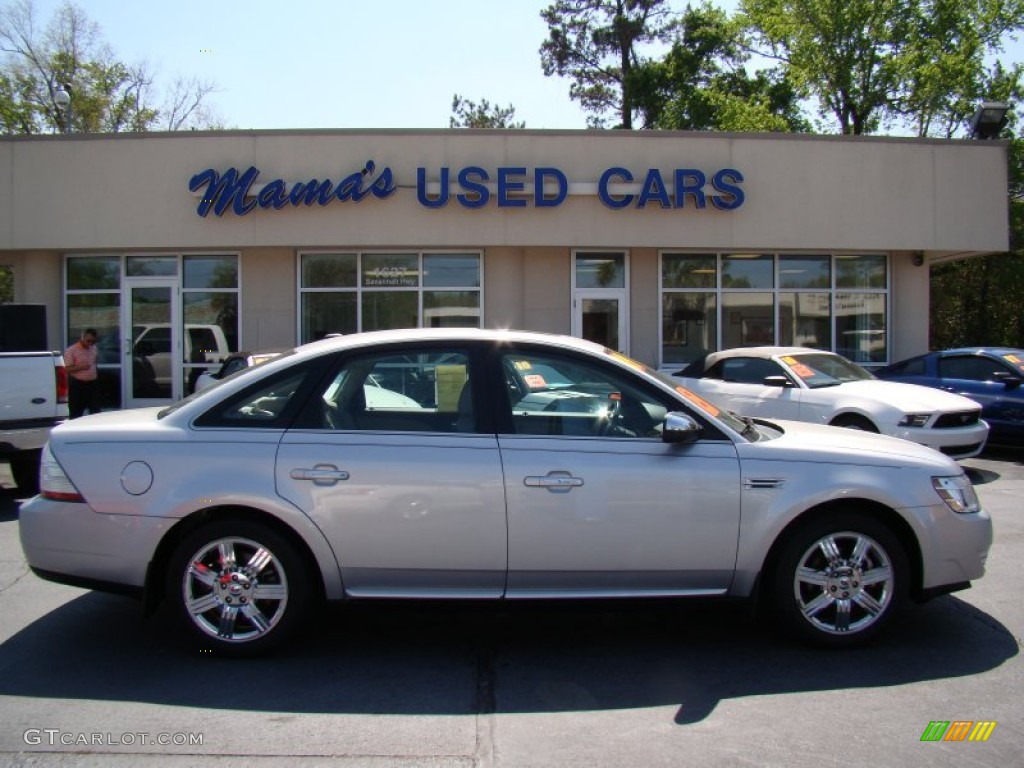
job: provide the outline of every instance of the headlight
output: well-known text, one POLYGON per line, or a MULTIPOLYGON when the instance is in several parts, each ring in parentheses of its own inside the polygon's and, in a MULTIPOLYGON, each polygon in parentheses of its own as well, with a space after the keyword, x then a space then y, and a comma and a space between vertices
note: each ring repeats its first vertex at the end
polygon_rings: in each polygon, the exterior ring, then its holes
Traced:
POLYGON ((898 424, 901 427, 924 427, 932 417, 932 414, 928 413, 923 413, 919 414, 906 414, 898 424))
POLYGON ((932 484, 938 494, 952 511, 959 514, 970 514, 979 512, 980 505, 973 486, 966 476, 962 474, 954 477, 932 477, 932 484))

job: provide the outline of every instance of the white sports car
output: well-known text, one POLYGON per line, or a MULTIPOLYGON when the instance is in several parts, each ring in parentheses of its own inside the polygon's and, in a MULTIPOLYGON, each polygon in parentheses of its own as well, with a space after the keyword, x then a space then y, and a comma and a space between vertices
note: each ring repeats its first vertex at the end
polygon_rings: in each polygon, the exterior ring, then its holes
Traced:
POLYGON ((690 389, 743 416, 772 418, 811 422, 880 433, 927 445, 958 460, 981 454, 990 428, 980 417, 982 407, 968 398, 927 387, 880 380, 863 368, 834 353, 802 347, 752 347, 732 349, 709 354, 671 376, 690 389))
POLYGON ((305 345, 167 407, 99 413, 54 428, 42 459, 41 492, 19 510, 21 541, 30 567, 44 579, 143 596, 149 606, 163 600, 203 649, 241 655, 267 649, 301 632, 324 599, 401 598, 517 599, 726 596, 763 599, 764 612, 797 637, 840 648, 867 640, 882 630, 907 602, 965 588, 983 575, 993 528, 962 468, 946 456, 906 441, 806 424, 741 420, 637 362, 587 341, 541 334, 473 329, 427 329, 355 334, 305 345))

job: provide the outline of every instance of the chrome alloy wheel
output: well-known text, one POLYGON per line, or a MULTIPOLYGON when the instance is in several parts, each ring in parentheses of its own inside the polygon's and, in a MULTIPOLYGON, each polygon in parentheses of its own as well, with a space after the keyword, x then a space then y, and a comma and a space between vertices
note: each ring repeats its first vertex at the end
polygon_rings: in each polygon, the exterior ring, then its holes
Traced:
POLYGON ((244 643, 263 636, 274 628, 285 614, 289 598, 289 586, 284 567, 271 550, 257 542, 246 538, 226 537, 207 542, 192 556, 184 573, 181 586, 184 606, 193 623, 205 634, 230 643, 244 643))
POLYGON ((800 557, 793 581, 793 592, 799 612, 804 619, 820 631, 836 635, 860 632, 870 627, 883 616, 894 595, 895 571, 890 556, 878 542, 863 533, 844 531, 831 533, 817 540, 800 557))

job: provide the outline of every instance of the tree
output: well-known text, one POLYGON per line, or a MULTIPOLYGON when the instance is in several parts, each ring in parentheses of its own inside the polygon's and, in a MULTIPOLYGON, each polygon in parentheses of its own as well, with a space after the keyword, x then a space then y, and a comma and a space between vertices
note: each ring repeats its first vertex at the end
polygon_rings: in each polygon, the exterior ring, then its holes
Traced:
POLYGON ((485 98, 478 104, 455 93, 452 103, 452 116, 449 123, 450 128, 505 128, 520 129, 525 128, 525 122, 514 122, 515 110, 511 103, 506 109, 490 104, 485 98))
POLYGON ((724 11, 706 3, 696 8, 688 6, 679 19, 671 49, 663 59, 643 62, 631 70, 632 93, 645 127, 663 129, 737 131, 807 131, 810 127, 803 115, 796 90, 783 73, 777 70, 764 70, 749 74, 746 65, 750 58, 741 26, 724 11))
POLYGON ((13 302, 14 295, 13 270, 8 266, 4 265, 0 265, 0 304, 13 302))
POLYGON ((1024 303, 1024 139, 1011 139, 1009 150, 1009 188, 1010 252, 937 265, 931 271, 931 347, 938 349, 963 346, 994 345, 1024 348, 1024 313, 1020 310, 1024 303))
POLYGON ((145 64, 128 65, 118 60, 103 41, 98 25, 90 21, 83 10, 70 2, 60 5, 47 25, 40 31, 31 0, 18 0, 0 10, 0 50, 8 55, 0 74, 0 127, 5 133, 93 132, 145 131, 154 128, 176 130, 209 118, 205 108, 206 97, 215 89, 211 83, 181 77, 174 83, 166 106, 159 108, 154 105, 154 77, 145 64), (71 95, 71 107, 65 111, 59 107, 57 97, 62 89, 71 95))
POLYGON ((780 61, 798 90, 817 99, 820 115, 834 119, 842 134, 864 134, 895 125, 915 127, 919 135, 954 135, 994 82, 985 72, 986 57, 999 51, 1004 37, 1024 27, 1024 0, 741 0, 743 19, 758 42, 758 53, 780 61))
POLYGON ((671 30, 670 10, 666 0, 558 0, 540 13, 548 26, 549 36, 540 49, 542 68, 546 76, 557 75, 571 78, 570 98, 577 101, 589 115, 588 122, 592 127, 603 127, 613 113, 618 117, 618 127, 631 130, 636 103, 633 97, 631 72, 642 60, 638 51, 640 44, 666 42, 671 30))

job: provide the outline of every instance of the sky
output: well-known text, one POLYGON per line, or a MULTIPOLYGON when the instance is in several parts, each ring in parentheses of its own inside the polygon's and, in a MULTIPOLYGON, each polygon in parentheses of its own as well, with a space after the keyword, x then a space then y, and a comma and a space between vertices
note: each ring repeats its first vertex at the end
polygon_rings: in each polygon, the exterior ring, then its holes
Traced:
MULTIPOLYGON (((388 128, 448 128, 453 95, 515 109, 514 119, 533 129, 585 129, 587 116, 569 97, 569 80, 543 74, 538 50, 548 31, 539 14, 552 0, 226 0, 77 0, 119 59, 131 63, 147 61, 159 84, 170 84, 178 74, 215 82, 218 90, 207 99, 224 127, 242 129, 388 128)), ((34 0, 38 23, 48 21, 61 0, 34 0)), ((1019 41, 1008 48, 1004 61, 1024 61, 1024 46, 1019 41)), ((715 3, 732 11, 736 0, 721 0, 715 3)))

